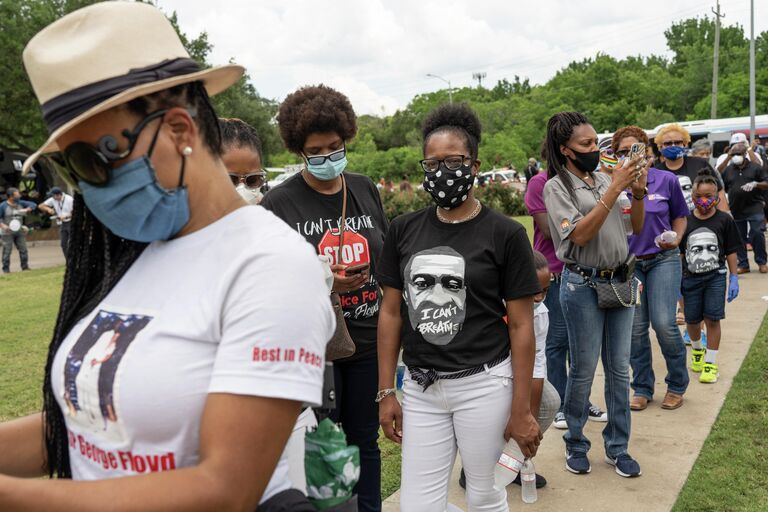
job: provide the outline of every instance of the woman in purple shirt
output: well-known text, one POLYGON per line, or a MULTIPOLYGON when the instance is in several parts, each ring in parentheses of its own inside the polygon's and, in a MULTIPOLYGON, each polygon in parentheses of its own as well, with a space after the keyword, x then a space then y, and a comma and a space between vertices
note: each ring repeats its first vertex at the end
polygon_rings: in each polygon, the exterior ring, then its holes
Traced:
MULTIPOLYGON (((649 324, 653 326, 667 366, 667 392, 661 405, 662 409, 675 409, 681 406, 689 381, 686 363, 686 349, 675 319, 676 305, 682 274, 678 245, 686 229, 686 218, 689 212, 681 187, 675 175, 666 171, 650 168, 648 174, 644 225, 640 234, 629 236, 629 249, 637 258, 635 276, 643 282, 641 302, 635 309, 630 360, 633 373, 632 388, 635 392, 629 406, 633 410, 644 410, 653 397, 655 378, 652 365, 652 356, 649 333, 649 324)), ((628 157, 632 144, 643 143, 650 152, 649 140, 644 130, 636 126, 627 126, 616 131, 612 140, 613 152, 620 158, 628 157)))

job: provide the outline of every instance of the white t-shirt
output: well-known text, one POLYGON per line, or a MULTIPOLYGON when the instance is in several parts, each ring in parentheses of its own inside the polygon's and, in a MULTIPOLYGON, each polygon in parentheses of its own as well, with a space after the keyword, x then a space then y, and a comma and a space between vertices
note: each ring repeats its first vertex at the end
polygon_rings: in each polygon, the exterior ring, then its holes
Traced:
POLYGON ((549 325, 548 310, 543 302, 535 306, 533 319, 536 344, 535 358, 533 374, 533 379, 547 378, 546 343, 549 325))
MULTIPOLYGON (((271 213, 258 206, 247 206, 192 234, 171 241, 151 243, 107 297, 69 333, 55 357, 52 370, 53 390, 64 413, 69 436, 71 469, 75 480, 94 480, 194 466, 199 460, 199 423, 208 392, 279 398, 319 405, 321 401, 325 347, 333 332, 335 323, 321 266, 311 245, 271 213)), ((264 494, 263 500, 290 487, 285 452, 264 494)))
POLYGON ((73 197, 67 194, 63 194, 62 200, 58 201, 52 196, 42 203, 42 204, 50 208, 53 208, 58 218, 56 223, 60 224, 63 222, 69 222, 71 219, 73 208, 73 197))

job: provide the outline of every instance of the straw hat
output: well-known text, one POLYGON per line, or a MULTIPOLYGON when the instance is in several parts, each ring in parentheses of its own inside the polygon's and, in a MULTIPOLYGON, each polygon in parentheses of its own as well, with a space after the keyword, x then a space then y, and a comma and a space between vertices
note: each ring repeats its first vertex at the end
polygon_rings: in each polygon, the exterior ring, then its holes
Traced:
POLYGON ((41 106, 49 137, 45 144, 24 162, 24 173, 28 172, 34 162, 44 153, 59 151, 56 138, 90 117, 136 98, 189 82, 202 81, 210 95, 222 92, 240 79, 245 70, 239 65, 229 65, 202 70, 189 56, 172 25, 162 12, 153 6, 137 2, 108 1, 83 8, 64 16, 42 30, 31 39, 23 53, 23 62, 33 88, 41 106))

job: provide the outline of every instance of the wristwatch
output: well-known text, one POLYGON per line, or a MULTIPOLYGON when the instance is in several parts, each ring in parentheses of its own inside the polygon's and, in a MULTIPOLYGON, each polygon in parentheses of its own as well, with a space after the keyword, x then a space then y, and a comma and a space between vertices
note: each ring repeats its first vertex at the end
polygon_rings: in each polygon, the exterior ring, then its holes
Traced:
POLYGON ((388 389, 379 390, 377 393, 375 400, 376 403, 379 403, 388 396, 396 393, 396 389, 394 388, 386 388, 388 389))

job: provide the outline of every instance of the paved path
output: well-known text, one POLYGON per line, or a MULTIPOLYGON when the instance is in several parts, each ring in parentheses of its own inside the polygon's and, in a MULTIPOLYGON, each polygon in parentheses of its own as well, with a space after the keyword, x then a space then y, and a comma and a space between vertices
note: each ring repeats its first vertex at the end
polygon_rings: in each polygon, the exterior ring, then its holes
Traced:
MULTIPOLYGON (((534 506, 521 503, 519 486, 511 485, 508 489, 510 510, 557 510, 599 512, 641 512, 670 511, 719 412, 726 395, 768 308, 768 301, 761 298, 768 295, 768 275, 757 274, 753 262, 753 273, 741 276, 739 298, 727 307, 727 318, 723 323, 723 338, 719 355, 720 381, 712 386, 698 383, 698 374, 691 373, 691 382, 682 408, 672 411, 661 410, 660 405, 665 389, 664 379, 665 375, 664 362, 654 341, 654 366, 656 378, 656 400, 644 411, 632 413, 632 434, 629 451, 641 464, 644 475, 635 479, 624 479, 615 474, 614 469, 603 462, 604 454, 601 434, 602 424, 589 422, 585 430, 593 445, 590 454, 592 473, 588 475, 574 475, 564 470, 564 444, 561 438, 562 431, 550 428, 535 460, 537 470, 548 479, 547 487, 539 490, 539 500, 534 506)), ((458 484, 458 462, 451 479, 450 502, 467 511, 463 493, 458 484)), ((593 401, 604 406, 602 365, 598 365, 592 396, 593 401)), ((399 510, 399 497, 397 493, 385 501, 384 512, 399 510)))
MULTIPOLYGON (((64 265, 65 261, 60 245, 59 240, 55 241, 28 242, 29 260, 29 264, 32 269, 36 269, 64 265)), ((14 246, 11 259, 11 272, 16 272, 20 271, 20 265, 18 253, 14 246)))

